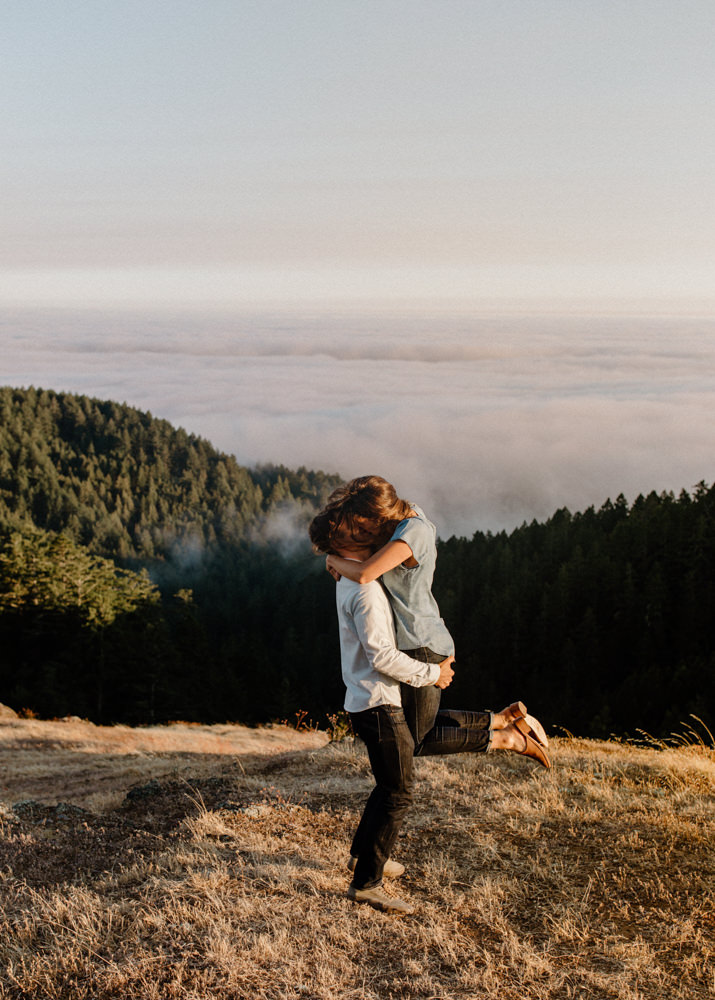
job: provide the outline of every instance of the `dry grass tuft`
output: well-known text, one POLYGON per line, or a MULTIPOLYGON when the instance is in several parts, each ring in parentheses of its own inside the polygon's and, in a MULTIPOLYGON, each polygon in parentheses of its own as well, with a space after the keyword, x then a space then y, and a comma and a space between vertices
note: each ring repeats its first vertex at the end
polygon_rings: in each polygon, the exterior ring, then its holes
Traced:
MULTIPOLYGON (((374 1000, 496 1000, 705 1000, 715 991, 714 824, 715 754, 704 747, 661 749, 562 738, 554 743, 554 769, 548 773, 511 754, 418 760, 418 799, 395 855, 409 867, 398 889, 418 907, 414 918, 399 919, 351 904, 345 897, 348 841, 372 781, 361 745, 333 744, 271 755, 177 757, 174 771, 135 787, 120 805, 99 814, 46 797, 43 803, 8 803, 0 811, 0 892, 4 901, 0 935, 0 996, 10 998, 122 998, 374 1000)), ((44 750, 47 771, 70 751, 44 750)), ((22 781, 10 768, 7 779, 19 793, 22 781)))

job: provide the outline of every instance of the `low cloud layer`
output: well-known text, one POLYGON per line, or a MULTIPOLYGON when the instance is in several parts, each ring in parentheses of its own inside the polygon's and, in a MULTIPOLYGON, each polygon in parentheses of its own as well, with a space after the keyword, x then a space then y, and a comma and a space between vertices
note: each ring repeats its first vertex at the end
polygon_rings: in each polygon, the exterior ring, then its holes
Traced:
POLYGON ((336 471, 347 478, 375 471, 393 480, 401 494, 424 505, 444 536, 513 527, 525 520, 547 517, 561 505, 577 510, 623 493, 631 500, 642 491, 690 488, 700 480, 711 481, 715 448, 715 322, 703 319, 382 315, 228 316, 38 313, 19 312, 3 318, 1 383, 73 391, 128 402, 200 434, 247 465, 270 462, 336 471))

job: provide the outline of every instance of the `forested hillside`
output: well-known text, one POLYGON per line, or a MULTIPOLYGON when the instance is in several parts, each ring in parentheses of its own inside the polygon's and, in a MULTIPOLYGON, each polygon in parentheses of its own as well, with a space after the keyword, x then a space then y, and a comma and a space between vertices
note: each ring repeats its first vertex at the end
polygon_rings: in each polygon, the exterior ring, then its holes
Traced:
POLYGON ((333 487, 338 479, 301 469, 297 472, 273 467, 250 471, 202 439, 126 405, 52 391, 0 389, 0 524, 16 516, 44 529, 63 532, 95 553, 110 557, 148 559, 170 557, 183 544, 200 545, 241 543, 258 516, 284 501, 319 502, 333 487))
POLYGON ((561 509, 548 522, 527 524, 509 534, 476 535, 470 540, 453 538, 440 546, 437 588, 444 617, 453 626, 460 668, 449 698, 472 703, 487 700, 496 705, 509 692, 542 709, 545 716, 577 734, 634 733, 637 728, 665 734, 694 712, 712 727, 715 722, 715 488, 701 483, 692 493, 639 496, 630 506, 623 497, 577 514, 561 509))
MULTIPOLYGON (((332 581, 308 547, 305 524, 338 480, 318 472, 243 468, 201 439, 127 406, 48 391, 0 389, 0 701, 46 716, 76 714, 98 721, 227 720, 260 721, 306 710, 316 719, 340 708, 342 697, 332 581)), ((457 674, 444 702, 465 707, 493 707, 521 697, 549 723, 582 735, 634 732, 639 728, 661 735, 694 712, 712 725, 715 713, 715 488, 701 483, 694 491, 617 500, 578 514, 560 510, 548 522, 525 525, 512 532, 442 541, 434 590, 457 645, 457 674)))
POLYGON ((331 628, 328 653, 325 648, 325 629, 315 629, 317 606, 331 610, 331 584, 311 554, 305 529, 310 516, 339 480, 321 473, 273 467, 248 470, 201 439, 125 405, 61 393, 2 388, 0 400, 0 701, 46 715, 78 714, 99 721, 147 721, 171 718, 252 721, 287 715, 304 705, 320 707, 340 704, 339 678, 334 671, 336 640, 331 628), (118 596, 132 590, 131 602, 118 596))

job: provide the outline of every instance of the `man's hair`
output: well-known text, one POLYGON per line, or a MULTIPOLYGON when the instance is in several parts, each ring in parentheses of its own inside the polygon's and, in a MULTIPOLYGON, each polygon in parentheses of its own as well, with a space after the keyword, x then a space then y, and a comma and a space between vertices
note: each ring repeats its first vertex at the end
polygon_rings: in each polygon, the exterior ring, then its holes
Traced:
POLYGON ((329 554, 333 552, 333 540, 340 524, 336 522, 336 513, 326 508, 314 517, 309 526, 309 534, 314 550, 322 553, 329 554))

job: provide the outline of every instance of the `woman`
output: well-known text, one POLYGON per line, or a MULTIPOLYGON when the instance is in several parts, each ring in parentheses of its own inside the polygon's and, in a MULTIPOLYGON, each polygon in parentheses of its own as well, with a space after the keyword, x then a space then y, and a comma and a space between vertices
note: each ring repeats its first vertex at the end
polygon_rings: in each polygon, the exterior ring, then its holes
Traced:
MULTIPOLYGON (((328 503, 340 516, 340 522, 356 542, 378 546, 373 555, 360 564, 331 554, 327 557, 326 566, 330 572, 362 584, 381 578, 393 611, 398 649, 415 659, 428 663, 437 663, 454 654, 454 642, 442 618, 431 590, 436 561, 436 529, 419 507, 399 498, 393 485, 381 477, 372 475, 357 478, 333 492, 328 503)), ((440 703, 441 692, 438 687, 412 688, 403 685, 402 692, 405 715, 416 744, 420 744, 433 725, 440 703)))

